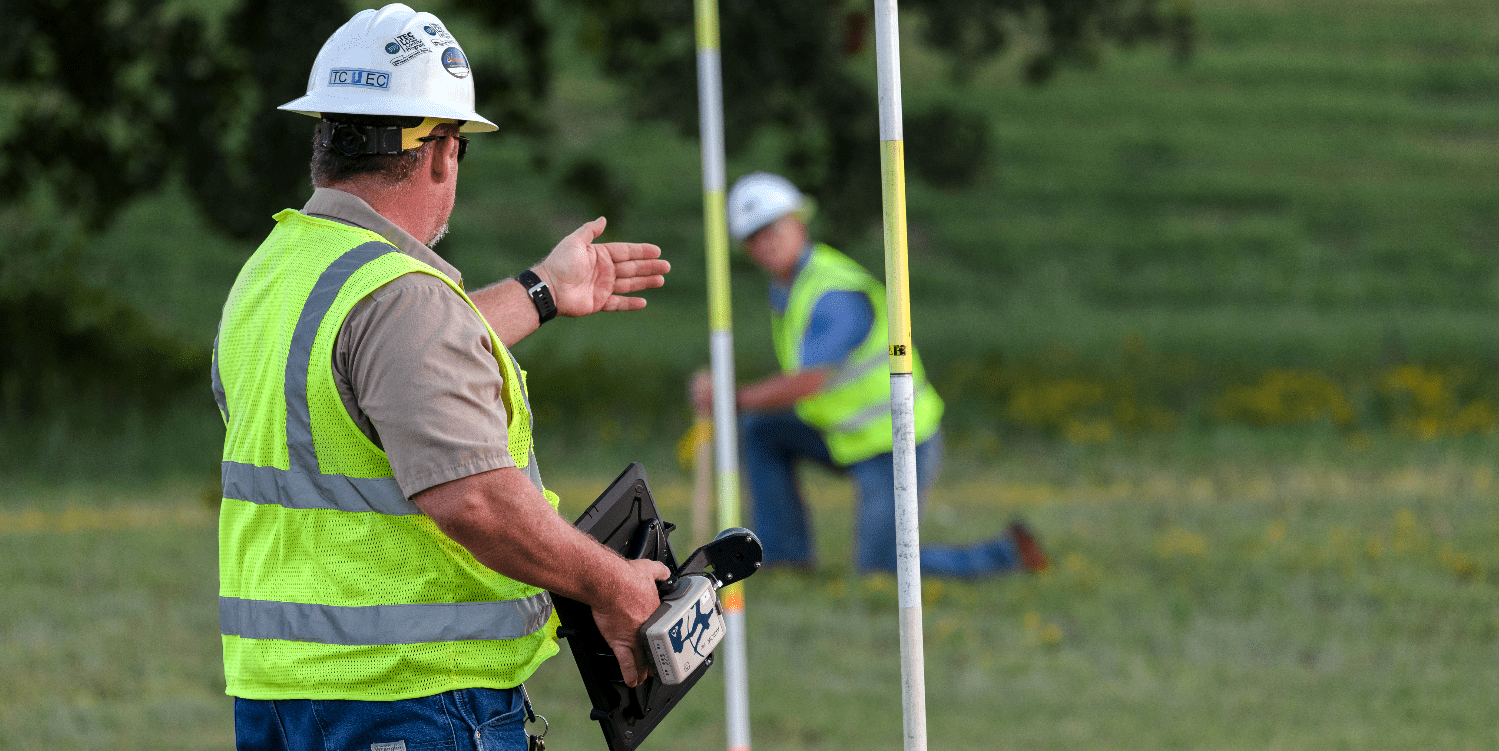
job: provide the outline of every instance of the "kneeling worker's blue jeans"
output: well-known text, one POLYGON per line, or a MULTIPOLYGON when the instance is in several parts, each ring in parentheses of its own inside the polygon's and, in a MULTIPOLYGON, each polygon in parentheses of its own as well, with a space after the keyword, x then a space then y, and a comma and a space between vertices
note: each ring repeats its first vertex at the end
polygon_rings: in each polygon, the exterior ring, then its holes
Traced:
POLYGON ((488 689, 477 688, 451 691, 427 697, 394 701, 304 700, 259 700, 235 699, 236 751, 367 751, 525 751, 527 746, 523 692, 519 689, 488 689))
MULTIPOLYGON (((763 543, 766 565, 785 564, 811 565, 814 555, 807 509, 800 492, 796 468, 805 459, 851 476, 857 492, 856 563, 860 571, 894 571, 896 564, 896 533, 892 453, 884 453, 845 467, 835 466, 822 435, 791 413, 745 413, 741 419, 742 450, 752 497, 753 529, 763 543)), ((924 574, 958 577, 972 577, 1020 568, 1020 559, 1011 538, 1002 535, 986 542, 961 547, 921 544, 921 567, 924 574)), ((916 447, 918 494, 923 500, 941 462, 941 432, 916 447)))

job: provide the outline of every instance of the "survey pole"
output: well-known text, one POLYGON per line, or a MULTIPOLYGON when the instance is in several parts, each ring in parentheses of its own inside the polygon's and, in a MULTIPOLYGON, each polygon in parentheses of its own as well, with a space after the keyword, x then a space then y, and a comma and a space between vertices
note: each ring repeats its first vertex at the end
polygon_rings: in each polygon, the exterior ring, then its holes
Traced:
MULTIPOLYGON (((710 333, 710 361, 713 389, 713 414, 719 529, 741 526, 740 513, 736 407, 726 203, 726 180, 718 13, 717 0, 694 0, 695 15, 705 236, 707 261, 710 333)), ((720 591, 727 628, 720 652, 724 661, 727 742, 729 751, 748 751, 750 744, 746 645, 743 582, 734 582, 720 591)))
POLYGON ((904 747, 907 751, 923 751, 927 748, 917 478, 915 444, 913 352, 910 317, 898 14, 896 0, 875 0, 875 26, 881 149, 884 239, 888 315, 895 505, 897 536, 897 577, 901 655, 904 747))

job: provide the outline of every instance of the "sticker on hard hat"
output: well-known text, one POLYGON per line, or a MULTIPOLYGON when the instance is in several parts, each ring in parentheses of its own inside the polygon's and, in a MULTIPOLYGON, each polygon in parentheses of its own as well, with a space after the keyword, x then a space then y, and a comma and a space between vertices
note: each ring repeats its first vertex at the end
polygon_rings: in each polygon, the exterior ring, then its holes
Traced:
POLYGON ((423 26, 423 31, 435 38, 431 41, 438 46, 445 46, 454 43, 453 37, 439 24, 434 23, 423 26))
POLYGON ((421 55, 432 51, 426 48, 422 48, 403 56, 391 58, 391 63, 396 66, 400 66, 412 60, 421 55))
MULTIPOLYGON (((407 51, 412 51, 418 49, 425 49, 426 45, 422 41, 415 37, 414 33, 408 32, 397 36, 394 41, 399 44, 401 48, 407 51)), ((389 45, 386 50, 389 51, 389 45)))
POLYGON ((467 77, 470 72, 469 64, 466 58, 458 47, 449 47, 444 50, 441 60, 443 67, 452 75, 459 78, 467 77))
POLYGON ((330 75, 329 86, 356 86, 369 88, 388 89, 391 74, 382 72, 359 69, 333 69, 330 75))
POLYGON ((400 66, 423 54, 431 52, 431 48, 425 43, 417 38, 413 32, 408 32, 399 35, 390 43, 385 46, 386 53, 394 55, 405 53, 391 59, 391 65, 400 66))

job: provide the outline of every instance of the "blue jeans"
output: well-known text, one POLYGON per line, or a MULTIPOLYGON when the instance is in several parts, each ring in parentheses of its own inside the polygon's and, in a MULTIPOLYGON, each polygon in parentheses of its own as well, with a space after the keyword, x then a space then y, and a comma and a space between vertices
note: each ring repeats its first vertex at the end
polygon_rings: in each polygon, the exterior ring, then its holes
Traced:
MULTIPOLYGON (((857 505, 855 559, 860 571, 893 571, 896 566, 896 537, 893 460, 889 452, 843 467, 834 464, 822 435, 791 413, 747 413, 741 416, 742 451, 752 498, 753 529, 764 545, 766 564, 810 565, 813 561, 813 541, 797 475, 797 464, 809 460, 850 476, 856 485, 857 505)), ((1004 536, 969 546, 921 545, 921 567, 924 574, 958 577, 973 577, 1021 568, 1018 553, 1010 537, 1004 536)), ((942 452, 940 432, 916 447, 918 498, 923 500, 940 464, 942 452)))
POLYGON ((461 689, 426 697, 394 701, 313 700, 261 700, 235 699, 236 751, 451 751, 525 751, 527 745, 525 727, 526 710, 521 689, 461 689))

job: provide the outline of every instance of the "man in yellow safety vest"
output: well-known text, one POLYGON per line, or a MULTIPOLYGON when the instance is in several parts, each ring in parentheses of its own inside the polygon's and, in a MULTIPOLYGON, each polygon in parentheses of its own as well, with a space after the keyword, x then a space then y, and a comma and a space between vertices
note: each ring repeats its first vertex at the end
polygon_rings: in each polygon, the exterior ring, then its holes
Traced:
POLYGON ((526 378, 507 348, 553 317, 639 309, 646 301, 628 294, 660 286, 669 267, 655 245, 594 242, 606 223, 590 221, 561 241, 542 262, 517 276, 468 294, 456 269, 430 250, 445 231, 469 134, 497 129, 474 111, 473 83, 464 51, 437 17, 394 4, 360 12, 329 38, 315 60, 306 95, 280 108, 319 117, 311 162, 315 193, 300 211, 287 209, 240 273, 226 301, 214 349, 212 387, 226 426, 220 530, 220 619, 226 675, 240 749, 523 749, 529 705, 521 685, 557 648, 550 590, 589 604, 630 686, 645 678, 636 631, 659 605, 655 583, 669 574, 659 562, 626 560, 577 531, 556 512, 557 497, 544 487, 534 451, 526 378))
MULTIPOLYGON (((826 245, 809 243, 807 227, 808 202, 793 184, 781 176, 756 171, 737 180, 726 198, 730 237, 743 243, 748 257, 771 277, 772 334, 781 373, 737 389, 743 457, 752 498, 753 527, 764 546, 766 565, 810 566, 814 558, 806 507, 800 494, 795 465, 807 459, 850 475, 858 489, 856 563, 861 571, 893 571, 897 563, 885 288, 853 260, 826 245)), ((962 547, 922 545, 922 573, 969 578, 1010 570, 1035 571, 1047 567, 1047 558, 1027 526, 1016 521, 999 537, 962 547)), ((919 355, 914 358, 918 491, 923 496, 940 462, 942 401, 926 378, 919 355)), ((711 410, 711 381, 701 374, 692 385, 698 411, 711 410)))

